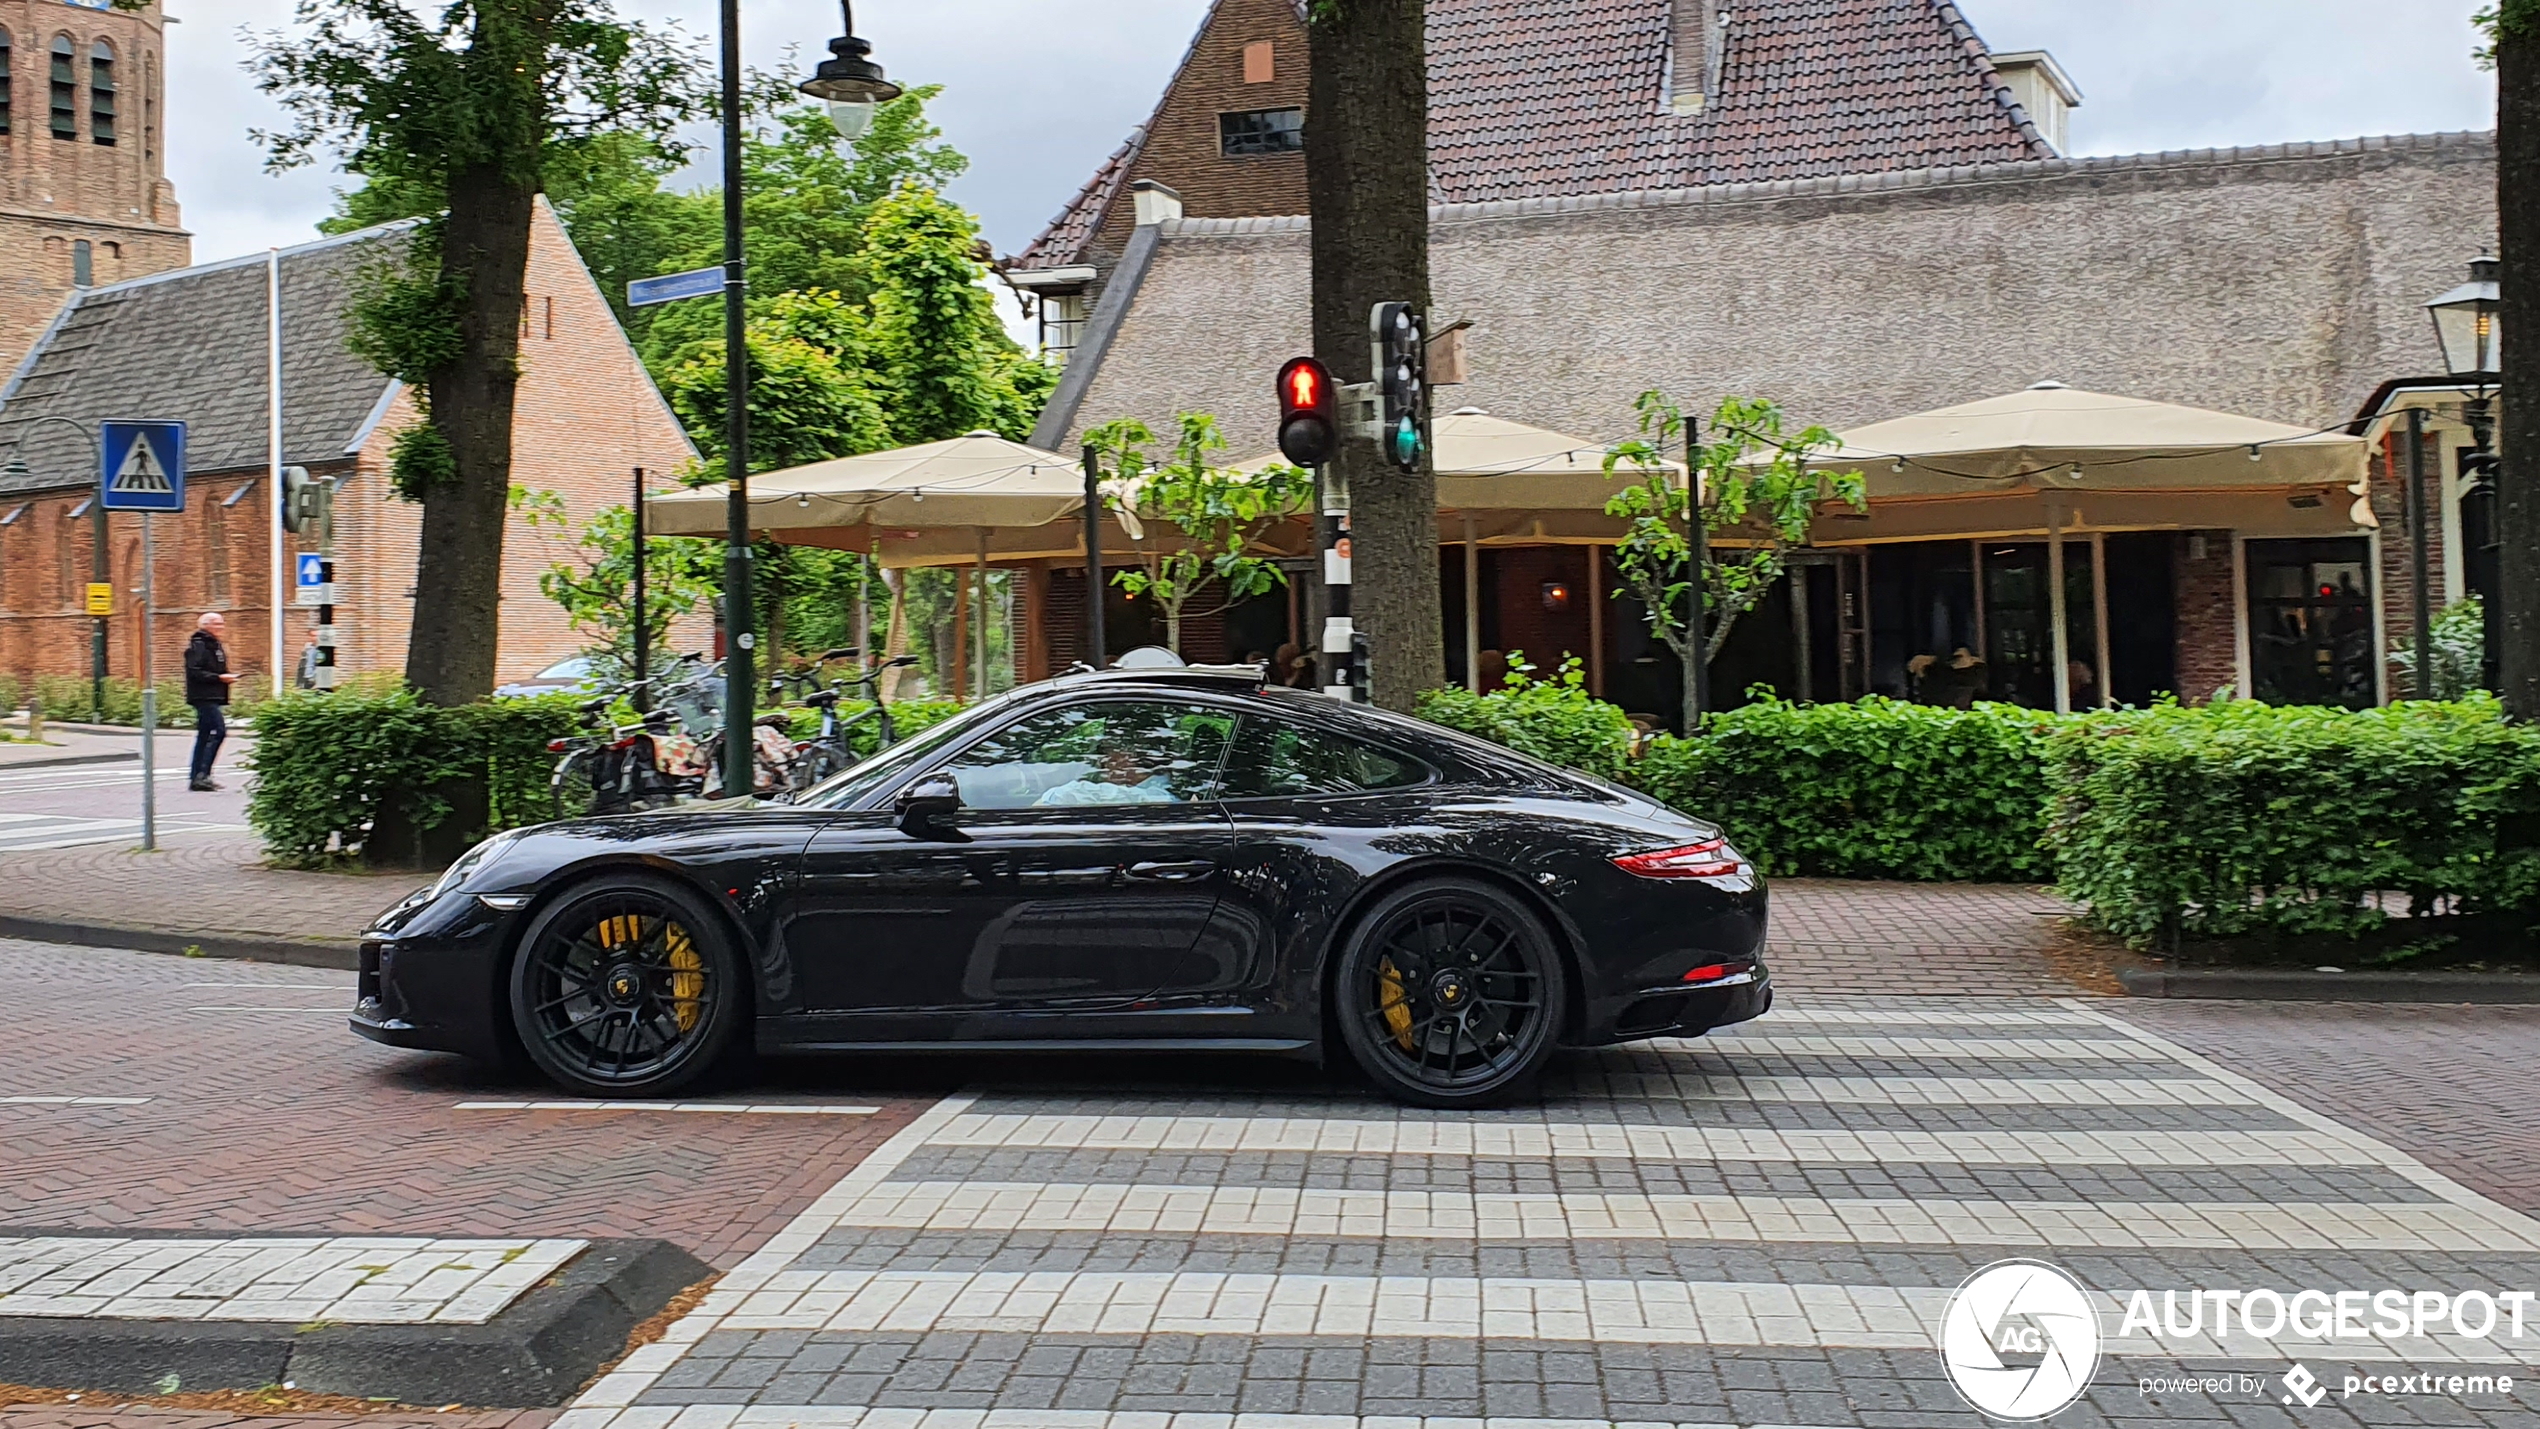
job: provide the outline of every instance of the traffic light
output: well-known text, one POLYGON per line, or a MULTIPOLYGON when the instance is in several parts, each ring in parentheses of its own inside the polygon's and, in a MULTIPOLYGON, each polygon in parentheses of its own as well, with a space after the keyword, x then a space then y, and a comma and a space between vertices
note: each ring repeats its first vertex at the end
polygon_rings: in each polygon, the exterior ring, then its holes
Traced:
POLYGON ((1379 388, 1381 425, 1378 433, 1385 457, 1404 471, 1417 471, 1423 462, 1429 431, 1424 317, 1406 302, 1377 303, 1371 313, 1371 344, 1375 378, 1379 388))
POLYGON ((331 489, 326 482, 312 478, 306 467, 290 466, 282 470, 281 519, 286 530, 295 533, 316 530, 330 513, 331 489))
POLYGON ((1351 660, 1346 682, 1352 691, 1352 702, 1363 704, 1371 702, 1370 648, 1366 633, 1353 630, 1351 637, 1351 660))
POLYGON ((1295 358, 1283 365, 1277 383, 1281 414, 1278 443, 1283 454, 1294 464, 1313 468, 1329 461, 1337 442, 1337 421, 1334 389, 1328 368, 1311 356, 1295 358))

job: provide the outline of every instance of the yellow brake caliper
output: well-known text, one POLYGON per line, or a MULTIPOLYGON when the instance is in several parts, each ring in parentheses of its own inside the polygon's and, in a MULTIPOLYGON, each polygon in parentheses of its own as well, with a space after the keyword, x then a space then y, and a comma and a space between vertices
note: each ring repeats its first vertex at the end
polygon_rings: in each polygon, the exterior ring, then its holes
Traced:
MULTIPOLYGON (((682 925, 672 921, 665 931, 665 948, 670 969, 669 991, 674 1019, 682 1032, 692 1029, 699 1018, 704 979, 702 960, 682 925)), ((598 927, 597 938, 603 948, 612 950, 639 942, 642 936, 642 920, 632 914, 605 918, 598 927)))
POLYGON ((1410 1000, 1404 978, 1388 957, 1380 963, 1380 1011, 1396 1042, 1406 1051, 1414 1051, 1413 1020, 1409 1005, 1410 1000))

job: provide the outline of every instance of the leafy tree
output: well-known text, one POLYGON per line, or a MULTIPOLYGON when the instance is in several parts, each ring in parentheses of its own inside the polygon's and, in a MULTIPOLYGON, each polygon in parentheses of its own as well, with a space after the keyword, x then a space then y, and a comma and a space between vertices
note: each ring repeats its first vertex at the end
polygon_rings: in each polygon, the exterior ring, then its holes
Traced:
MULTIPOLYGON (((558 493, 514 488, 509 501, 528 527, 546 540, 556 557, 539 577, 541 592, 565 610, 575 630, 593 642, 591 651, 615 662, 620 669, 631 668, 635 625, 632 604, 634 562, 632 513, 625 505, 608 508, 586 523, 569 516, 558 493)), ((711 603, 719 584, 720 545, 708 539, 648 536, 645 545, 646 611, 652 650, 662 650, 673 620, 711 603)))
POLYGON ((1811 523, 1821 502, 1838 499, 1856 510, 1866 509, 1865 481, 1859 472, 1821 473, 1807 469, 1812 454, 1840 445, 1833 433, 1818 425, 1786 436, 1784 412, 1772 401, 1731 397, 1722 402, 1712 418, 1713 439, 1698 444, 1692 452, 1697 483, 1679 483, 1662 465, 1668 452, 1682 449, 1686 431, 1682 409, 1662 392, 1651 389, 1636 399, 1640 436, 1614 445, 1603 463, 1609 477, 1628 467, 1635 478, 1609 501, 1606 513, 1628 523, 1614 556, 1626 590, 1643 605, 1652 631, 1677 655, 1684 671, 1686 710, 1692 711, 1697 658, 1706 665, 1721 650, 1737 618, 1761 602, 1787 569, 1790 550, 1809 544, 1811 523), (1706 494, 1699 515, 1706 538, 1726 535, 1743 544, 1729 549, 1708 539, 1701 573, 1710 630, 1698 654, 1687 607, 1693 578, 1692 493, 1697 487, 1706 494))
POLYGON ((405 669, 427 701, 451 705, 484 696, 493 687, 501 559, 509 493, 521 315, 533 202, 560 156, 620 131, 668 149, 677 125, 706 107, 696 79, 705 69, 678 35, 618 20, 607 0, 455 0, 420 12, 401 0, 301 0, 297 33, 272 32, 255 39, 257 84, 292 116, 290 128, 259 134, 275 170, 308 164, 330 149, 350 171, 437 199, 401 274, 383 274, 365 290, 358 319, 371 360, 420 391, 431 435, 401 444, 407 492, 424 505, 416 581, 436 598, 417 602, 405 669))
POLYGON ((2432 656, 2422 681, 2419 675, 2419 656, 2410 637, 2393 638, 2390 662, 2399 673, 2403 699, 2460 700, 2481 689, 2485 651, 2485 625, 2482 601, 2474 594, 2445 607, 2431 621, 2428 635, 2432 656))
POLYGON ((869 282, 871 358, 876 385, 886 394, 894 437, 904 445, 939 440, 987 429, 1018 440, 1026 436, 1056 382, 1056 369, 1023 352, 1004 330, 987 289, 975 218, 929 189, 908 184, 874 207, 859 265, 869 282))
MULTIPOLYGON (((892 428, 862 364, 867 347, 864 314, 833 292, 786 293, 768 304, 746 327, 750 363, 750 451, 752 471, 768 471, 892 446, 892 428)), ((661 379, 663 393, 704 457, 689 477, 698 482, 722 480, 725 450, 726 352, 720 337, 692 342, 661 379)))
POLYGON ((1086 433, 1083 444, 1096 455, 1109 482, 1105 503, 1120 512, 1136 543, 1139 566, 1117 573, 1112 580, 1133 595, 1152 598, 1165 618, 1168 647, 1179 653, 1184 618, 1222 613, 1244 600, 1286 584, 1286 573, 1273 561, 1248 554, 1255 540, 1308 506, 1315 494, 1308 472, 1276 463, 1255 476, 1214 466, 1209 458, 1227 447, 1213 415, 1183 412, 1172 457, 1158 465, 1147 453, 1157 434, 1137 419, 1118 419, 1086 433), (1171 545, 1148 537, 1140 517, 1169 521, 1182 537, 1171 545), (1204 590, 1220 597, 1217 604, 1194 612, 1188 607, 1204 590))

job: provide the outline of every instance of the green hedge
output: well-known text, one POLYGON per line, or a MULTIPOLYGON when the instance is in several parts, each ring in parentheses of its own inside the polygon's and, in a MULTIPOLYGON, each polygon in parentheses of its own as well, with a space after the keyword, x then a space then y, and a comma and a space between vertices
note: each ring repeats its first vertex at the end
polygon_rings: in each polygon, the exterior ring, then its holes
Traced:
MULTIPOLYGON (((969 707, 967 702, 950 699, 897 701, 890 705, 895 734, 903 740, 969 707)), ((849 732, 849 743, 859 761, 878 751, 879 724, 869 721, 849 732)), ((791 718, 790 732, 796 740, 808 740, 817 735, 820 726, 819 711, 804 707, 786 710, 791 718)), ((872 707, 868 701, 840 701, 837 714, 843 724, 872 707)))
POLYGON ((1512 656, 1506 688, 1476 695, 1462 689, 1435 689, 1421 695, 1416 711, 1422 718, 1496 742, 1550 763, 1618 782, 1626 779, 1638 732, 1623 710, 1588 695, 1578 660, 1572 659, 1551 679, 1535 680, 1520 656, 1512 656))
POLYGON ((428 705, 407 690, 342 689, 329 693, 296 692, 266 703, 257 711, 248 816, 273 862, 305 868, 364 853, 368 840, 392 823, 420 831, 439 829, 456 808, 452 795, 483 794, 484 828, 461 831, 470 838, 560 816, 548 786, 555 757, 545 745, 578 727, 577 697, 567 694, 496 700, 449 708, 428 705))
POLYGON ((2090 906, 2093 922, 2136 943, 2257 933, 2356 935, 2376 930, 2391 913, 2376 895, 2397 893, 2413 908, 2470 914, 2524 911, 2540 905, 2540 854, 2532 825, 2540 814, 2540 729, 2506 723, 2495 700, 2483 695, 2455 703, 2407 703, 2362 712, 2229 701, 2193 709, 2167 705, 2073 722, 2052 738, 2053 817, 2047 840, 2064 892, 2090 906))
POLYGON ((2043 741, 2059 717, 2012 705, 1984 703, 1963 711, 1872 697, 1850 704, 1793 704, 1759 690, 1751 704, 1711 717, 1697 738, 1655 738, 1632 772, 1630 781, 1674 807, 1720 822, 1738 846, 1768 874, 1917 880, 2044 881, 2052 870, 2040 845, 2048 797, 2043 741))
MULTIPOLYGON (((138 681, 123 677, 109 677, 104 681, 102 717, 93 716, 96 692, 93 681, 86 676, 40 675, 35 679, 31 697, 47 720, 137 726, 141 723, 141 687, 138 681)), ((192 713, 184 698, 182 677, 157 680, 158 716, 163 728, 191 723, 192 713)), ((232 687, 231 711, 240 714, 266 701, 267 686, 261 675, 243 678, 232 687)), ((17 694, 14 685, 0 693, 11 696, 4 707, 15 708, 17 694)))

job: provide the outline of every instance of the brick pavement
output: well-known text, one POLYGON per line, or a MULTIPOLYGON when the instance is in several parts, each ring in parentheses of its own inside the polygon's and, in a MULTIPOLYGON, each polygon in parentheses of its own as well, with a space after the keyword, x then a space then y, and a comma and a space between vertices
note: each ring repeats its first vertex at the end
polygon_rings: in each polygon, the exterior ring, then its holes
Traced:
POLYGON ((382 1049, 352 1036, 343 1023, 352 992, 350 974, 0 940, 8 1056, 0 1071, 0 1226, 19 1233, 40 1229, 501 1236, 661 1237, 717 1265, 732 1265, 765 1240, 922 1105, 925 1096, 839 1093, 854 1071, 831 1065, 777 1069, 729 1091, 745 1102, 870 1105, 873 1116, 461 1109, 459 1102, 552 1097, 551 1089, 447 1057, 382 1049))
POLYGON ((2045 1256, 2095 1292, 2109 1340, 2093 1387, 2056 1424, 2290 1424, 2273 1380, 2297 1357, 2324 1377, 2433 1365, 2515 1375, 2515 1390, 2428 1403, 2332 1399, 2299 1424, 2530 1424, 2540 1334, 2509 1344, 2442 1331, 2321 1345, 2284 1330, 2117 1334, 2126 1294, 2211 1287, 2522 1286, 2540 1276, 2540 1224, 2480 1198, 2401 1153, 2132 1032, 2080 1000, 1794 997, 1750 1028, 1563 1059, 1537 1103, 1480 1113, 1412 1111, 1334 1088, 1230 1083, 1203 1071, 1084 1089, 1026 1084, 953 1096, 917 1119, 561 1419, 558 1429, 787 1425, 927 1429, 1058 1422, 1090 1429, 1409 1429, 1416 1416, 1537 1429, 1559 1422, 1944 1429, 1983 1422, 1951 1393, 1930 1346, 1949 1289, 1977 1268, 2009 1255, 2045 1256), (2251 1375, 2231 1397, 2137 1390, 2140 1377, 2194 1370, 2251 1375))
POLYGON ((49 1404, 0 1407, 0 1429, 546 1429, 559 1414, 554 1410, 419 1414, 411 1412, 342 1413, 326 1414, 283 1411, 265 1413, 125 1404, 119 1396, 100 1396, 96 1407, 79 1404, 49 1404))
POLYGON ((2132 1024, 2151 1030, 2305 1105, 2333 1113, 2404 1149, 2445 1174, 2522 1211, 2540 1215, 2540 1124, 2525 1110, 2540 1102, 2540 1007, 2388 1005, 2133 999, 2107 1010, 2132 1024))

